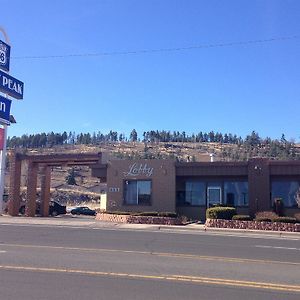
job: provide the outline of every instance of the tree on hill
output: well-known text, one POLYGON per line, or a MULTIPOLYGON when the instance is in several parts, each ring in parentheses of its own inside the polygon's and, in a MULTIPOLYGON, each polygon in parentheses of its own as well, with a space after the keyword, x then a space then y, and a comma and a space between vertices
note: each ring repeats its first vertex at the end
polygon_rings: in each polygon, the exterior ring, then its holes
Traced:
POLYGON ((77 185, 76 180, 76 176, 74 168, 70 169, 70 171, 69 169, 68 174, 65 179, 66 179, 66 183, 69 185, 77 185))
POLYGON ((136 142, 137 140, 137 135, 138 137, 137 132, 135 129, 133 129, 130 134, 130 139, 132 142, 136 142))

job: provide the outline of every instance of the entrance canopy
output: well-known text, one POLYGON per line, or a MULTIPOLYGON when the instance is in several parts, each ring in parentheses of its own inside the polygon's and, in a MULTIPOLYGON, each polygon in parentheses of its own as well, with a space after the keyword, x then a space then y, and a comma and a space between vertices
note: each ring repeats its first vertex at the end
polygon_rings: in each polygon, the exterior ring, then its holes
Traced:
POLYGON ((51 167, 60 166, 73 166, 84 165, 89 166, 99 164, 101 164, 102 153, 56 154, 34 155, 30 155, 12 152, 10 156, 10 178, 9 201, 8 213, 13 216, 18 216, 20 204, 20 195, 21 173, 22 162, 28 162, 27 191, 25 209, 25 216, 33 217, 35 214, 36 206, 37 184, 37 178, 39 169, 41 169, 41 212, 42 216, 48 216, 49 212, 50 191, 51 173, 51 167))

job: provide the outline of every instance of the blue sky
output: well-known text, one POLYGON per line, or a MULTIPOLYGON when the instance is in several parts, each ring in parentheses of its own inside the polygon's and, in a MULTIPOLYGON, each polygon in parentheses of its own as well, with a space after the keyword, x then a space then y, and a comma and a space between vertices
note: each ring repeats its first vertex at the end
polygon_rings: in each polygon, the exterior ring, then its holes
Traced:
POLYGON ((0 26, 4 27, 9 36, 12 48, 11 75, 25 82, 24 101, 13 100, 11 112, 19 122, 8 129, 8 136, 26 133, 75 131, 86 132, 115 130, 127 134, 134 128, 140 133, 147 130, 177 130, 189 133, 203 131, 228 132, 244 136, 254 130, 264 137, 280 138, 283 132, 289 138, 300 139, 299 113, 300 109, 300 38, 287 40, 254 44, 176 51, 119 55, 68 57, 69 54, 116 52, 193 46, 247 41, 300 35, 300 1, 294 0, 251 0, 247 1, 235 0, 85 0, 0 0, 1 12, 0 26), (47 56, 61 55, 66 57, 33 59, 27 56, 47 56))

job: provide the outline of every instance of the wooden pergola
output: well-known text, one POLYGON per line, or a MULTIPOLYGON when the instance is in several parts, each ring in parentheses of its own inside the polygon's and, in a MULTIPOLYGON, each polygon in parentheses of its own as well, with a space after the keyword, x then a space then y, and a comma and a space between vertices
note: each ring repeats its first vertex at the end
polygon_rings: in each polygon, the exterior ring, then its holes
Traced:
POLYGON ((20 154, 13 151, 10 155, 10 179, 9 198, 8 213, 12 216, 18 216, 20 205, 20 195, 21 173, 22 162, 28 162, 28 172, 27 191, 25 207, 25 216, 31 217, 35 216, 37 193, 37 184, 38 172, 40 169, 41 183, 41 207, 40 211, 41 215, 45 217, 49 215, 50 188, 51 178, 51 168, 55 166, 75 166, 82 165, 89 166, 97 164, 101 164, 101 160, 102 156, 101 153, 91 153, 69 154, 57 154, 35 155, 20 154))

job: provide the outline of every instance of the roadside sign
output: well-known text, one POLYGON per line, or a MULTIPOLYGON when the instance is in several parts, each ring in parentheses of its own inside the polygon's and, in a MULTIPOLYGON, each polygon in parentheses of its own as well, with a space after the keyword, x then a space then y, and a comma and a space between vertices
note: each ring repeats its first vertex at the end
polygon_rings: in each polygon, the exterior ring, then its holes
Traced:
POLYGON ((2 41, 0 39, 0 69, 1 69, 8 72, 9 71, 10 59, 10 46, 2 41))
POLYGON ((9 125, 10 123, 10 116, 11 100, 10 100, 7 98, 0 96, 0 123, 3 124, 9 125))
POLYGON ((23 99, 24 83, 18 80, 13 77, 2 71, 0 71, 0 91, 11 96, 12 97, 18 99, 23 99))

